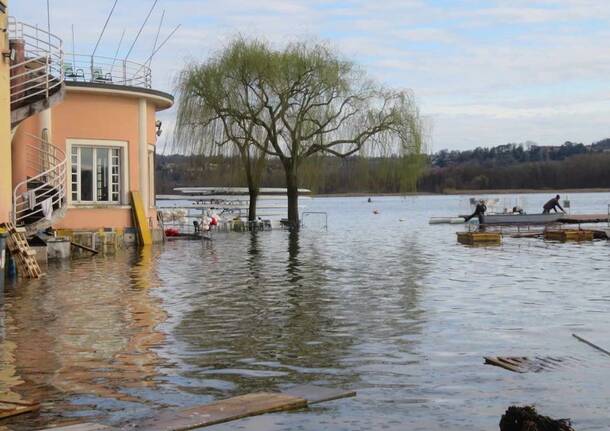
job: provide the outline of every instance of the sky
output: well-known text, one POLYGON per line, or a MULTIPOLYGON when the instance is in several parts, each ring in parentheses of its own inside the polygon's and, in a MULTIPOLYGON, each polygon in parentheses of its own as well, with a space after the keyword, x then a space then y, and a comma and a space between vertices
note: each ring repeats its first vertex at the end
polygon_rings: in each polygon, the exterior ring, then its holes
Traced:
MULTIPOLYGON (((610 136, 610 2, 603 0, 362 0, 342 1, 320 0, 159 0, 130 57, 134 61, 145 61, 150 55, 161 16, 165 9, 161 40, 179 23, 180 28, 152 61, 154 88, 172 93, 176 77, 186 62, 206 60, 237 35, 262 38, 279 48, 289 41, 312 39, 327 43, 364 68, 371 77, 390 87, 413 90, 426 126, 429 151, 469 149, 530 141, 543 145, 559 145, 566 141, 591 143, 610 136)), ((114 0, 49 0, 51 7, 51 31, 64 39, 65 51, 92 52, 114 0), (75 36, 72 44, 72 24, 75 36)), ((114 56, 124 29, 125 37, 119 56, 125 55, 154 0, 119 0, 96 54, 114 56)), ((46 0, 10 0, 10 14, 21 21, 47 28, 46 0)), ((162 139, 171 139, 173 111, 160 114, 166 132, 162 139)))

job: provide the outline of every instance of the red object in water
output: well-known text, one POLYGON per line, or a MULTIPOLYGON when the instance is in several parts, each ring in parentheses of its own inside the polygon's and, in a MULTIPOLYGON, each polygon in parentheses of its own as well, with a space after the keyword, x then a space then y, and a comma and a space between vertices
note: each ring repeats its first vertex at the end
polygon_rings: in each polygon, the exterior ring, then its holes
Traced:
POLYGON ((166 236, 169 237, 175 237, 180 235, 179 230, 175 228, 167 228, 165 231, 166 236))

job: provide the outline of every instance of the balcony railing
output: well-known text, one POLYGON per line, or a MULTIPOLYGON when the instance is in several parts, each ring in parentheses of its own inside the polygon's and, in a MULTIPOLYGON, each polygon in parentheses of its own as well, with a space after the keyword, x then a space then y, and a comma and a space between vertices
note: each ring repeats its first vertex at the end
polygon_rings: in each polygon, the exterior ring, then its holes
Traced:
POLYGON ((8 30, 12 53, 12 59, 10 69, 10 82, 11 108, 18 108, 43 98, 47 98, 63 84, 63 57, 62 40, 56 36, 35 26, 16 21, 13 17, 9 17, 8 24, 8 30))
POLYGON ((66 81, 83 82, 147 88, 151 88, 151 69, 146 65, 123 59, 77 54, 66 54, 65 58, 63 71, 66 81))

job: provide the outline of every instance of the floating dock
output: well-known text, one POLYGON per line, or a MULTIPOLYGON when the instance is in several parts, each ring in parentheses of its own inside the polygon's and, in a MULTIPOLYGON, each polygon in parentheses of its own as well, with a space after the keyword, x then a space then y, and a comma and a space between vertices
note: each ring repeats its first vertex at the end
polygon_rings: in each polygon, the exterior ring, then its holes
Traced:
POLYGON ((466 245, 487 245, 500 244, 502 240, 502 236, 501 232, 457 232, 457 239, 459 243, 466 245))
POLYGON ((595 235, 592 230, 568 229, 563 230, 546 230, 544 233, 544 240, 565 242, 570 241, 593 241, 595 235))

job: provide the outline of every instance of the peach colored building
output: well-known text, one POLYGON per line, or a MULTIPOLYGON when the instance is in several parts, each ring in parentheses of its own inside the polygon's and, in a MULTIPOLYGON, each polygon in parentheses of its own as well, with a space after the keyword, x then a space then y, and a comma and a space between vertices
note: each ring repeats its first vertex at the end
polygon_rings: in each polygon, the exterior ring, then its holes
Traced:
POLYGON ((25 162, 28 158, 27 145, 32 136, 41 136, 46 129, 47 139, 67 155, 66 198, 67 208, 64 217, 54 223, 53 227, 77 230, 97 230, 101 228, 124 228, 133 227, 129 191, 140 190, 151 228, 156 226, 154 171, 154 156, 157 137, 156 112, 171 107, 173 100, 171 95, 146 88, 95 82, 66 81, 64 100, 51 108, 25 120, 18 129, 13 140, 13 183, 15 187, 28 176, 28 167, 25 162))
POLYGON ((154 166, 156 141, 161 125, 155 113, 173 106, 173 96, 151 88, 151 73, 148 66, 125 60, 63 54, 60 42, 49 47, 49 51, 60 45, 56 60, 49 62, 50 55, 46 53, 46 64, 36 69, 42 60, 32 66, 27 60, 38 53, 28 52, 28 41, 22 42, 17 31, 11 42, 16 48, 16 56, 24 66, 11 68, 11 80, 18 91, 23 85, 16 78, 27 77, 28 83, 42 80, 30 71, 42 70, 46 72, 46 92, 38 104, 21 103, 12 109, 12 131, 11 156, 13 201, 11 217, 16 224, 26 227, 29 234, 51 227, 64 231, 114 231, 122 233, 133 228, 130 192, 139 191, 143 201, 145 214, 150 228, 158 232, 155 201, 154 166), (51 83, 53 91, 47 90, 51 83))

